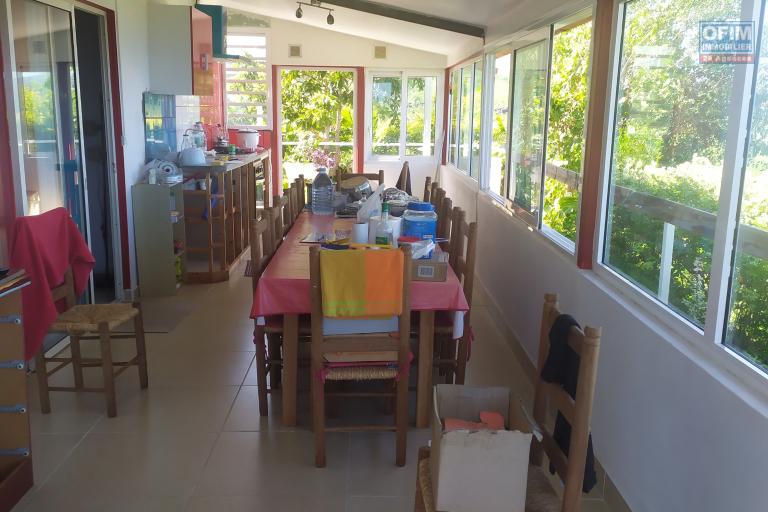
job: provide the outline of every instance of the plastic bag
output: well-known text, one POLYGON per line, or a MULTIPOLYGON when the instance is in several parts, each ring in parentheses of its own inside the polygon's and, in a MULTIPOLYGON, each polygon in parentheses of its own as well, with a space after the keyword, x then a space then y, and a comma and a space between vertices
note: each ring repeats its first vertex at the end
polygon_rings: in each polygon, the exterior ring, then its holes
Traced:
POLYGON ((382 198, 383 194, 386 189, 385 185, 381 184, 372 195, 369 196, 361 205, 357 213, 357 222, 369 222, 370 219, 381 215, 382 205, 382 198))

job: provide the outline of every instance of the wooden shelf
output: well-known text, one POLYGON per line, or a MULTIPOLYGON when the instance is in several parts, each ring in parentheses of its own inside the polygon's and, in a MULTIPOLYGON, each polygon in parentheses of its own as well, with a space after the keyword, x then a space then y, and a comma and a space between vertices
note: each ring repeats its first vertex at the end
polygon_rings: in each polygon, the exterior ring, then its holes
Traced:
POLYGON ((28 397, 23 335, 23 324, 11 320, 15 318, 21 318, 21 286, 9 290, 0 299, 0 316, 7 320, 0 323, 0 362, 9 363, 0 368, 0 406, 9 407, 18 407, 18 411, 0 412, 0 449, 20 452, 16 454, 0 454, 0 510, 10 510, 33 485, 28 397))

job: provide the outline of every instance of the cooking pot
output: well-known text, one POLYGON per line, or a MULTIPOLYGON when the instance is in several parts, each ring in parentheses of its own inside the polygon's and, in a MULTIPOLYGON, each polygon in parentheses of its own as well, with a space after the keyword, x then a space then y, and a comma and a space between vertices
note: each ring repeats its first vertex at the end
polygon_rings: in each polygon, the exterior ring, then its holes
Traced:
POLYGON ((242 148, 255 149, 257 148, 259 142, 260 136, 259 132, 254 130, 238 130, 237 135, 237 145, 242 148))

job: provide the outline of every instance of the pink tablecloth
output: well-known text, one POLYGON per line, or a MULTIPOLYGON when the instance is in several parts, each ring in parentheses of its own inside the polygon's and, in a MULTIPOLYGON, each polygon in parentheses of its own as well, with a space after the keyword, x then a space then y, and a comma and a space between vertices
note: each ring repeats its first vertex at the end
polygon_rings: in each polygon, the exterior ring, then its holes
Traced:
MULTIPOLYGON (((314 216, 308 213, 301 213, 259 280, 251 311, 251 318, 288 314, 306 314, 311 313, 309 263, 309 244, 299 243, 305 236, 313 232, 332 232, 335 226, 340 229, 348 229, 353 221, 348 219, 336 219, 331 216, 314 216)), ((446 281, 440 282, 413 281, 412 286, 411 299, 413 311, 465 311, 469 309, 462 287, 453 270, 449 267, 446 281)))

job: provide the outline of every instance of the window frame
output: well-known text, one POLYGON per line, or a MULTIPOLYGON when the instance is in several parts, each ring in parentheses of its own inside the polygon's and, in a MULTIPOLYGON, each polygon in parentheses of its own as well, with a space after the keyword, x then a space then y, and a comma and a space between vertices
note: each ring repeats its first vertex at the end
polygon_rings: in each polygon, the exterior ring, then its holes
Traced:
POLYGON ((472 169, 472 141, 474 140, 475 84, 477 68, 477 62, 485 64, 485 53, 460 62, 449 68, 449 83, 452 89, 446 92, 449 98, 448 103, 449 107, 446 139, 447 143, 446 160, 446 165, 450 165, 476 182, 480 183, 485 172, 485 155, 487 151, 485 132, 487 132, 486 125, 486 108, 487 102, 483 100, 486 94, 487 72, 487 66, 483 65, 483 74, 481 87, 480 128, 480 147, 479 170, 475 173, 472 169), (461 122, 465 119, 461 107, 461 97, 463 90, 463 68, 471 67, 471 81, 472 89, 469 104, 469 153, 467 159, 469 164, 467 170, 459 166, 459 157, 461 137, 461 122), (456 118, 457 127, 455 140, 450 130, 453 113, 453 102, 454 92, 452 88, 452 76, 454 72, 458 73, 459 79, 458 101, 459 111, 456 118), (455 152, 452 163, 450 155, 451 144, 455 144, 455 152))
MULTIPOLYGON (((605 149, 599 175, 598 205, 595 237, 592 258, 594 278, 634 306, 639 314, 647 315, 655 321, 652 325, 660 329, 666 339, 685 352, 697 355, 696 359, 719 378, 747 388, 764 399, 768 399, 768 373, 725 344, 725 336, 731 280, 734 270, 733 257, 736 250, 736 231, 739 225, 738 215, 751 119, 752 95, 760 53, 768 48, 759 48, 755 63, 738 65, 735 70, 731 92, 720 193, 707 294, 707 309, 702 327, 698 326, 622 275, 604 262, 607 239, 607 228, 614 148, 621 62, 624 37, 626 7, 630 2, 646 0, 621 0, 618 5, 612 23, 614 34, 611 46, 610 71, 608 77, 606 121, 602 135, 605 149)), ((754 19, 762 30, 768 29, 768 23, 763 24, 761 1, 747 0, 742 3, 742 19, 754 19)))
POLYGON ((445 75, 444 70, 430 69, 366 69, 365 74, 365 136, 364 151, 366 163, 414 161, 436 161, 441 158, 440 134, 443 124, 443 100, 445 75), (401 79, 400 126, 399 146, 397 155, 379 155, 373 153, 372 127, 373 101, 373 81, 375 77, 395 77, 401 79), (433 78, 435 82, 435 119, 433 149, 433 155, 406 155, 407 132, 408 88, 408 82, 409 78, 433 78))
MULTIPOLYGON (((262 36, 266 39, 264 45, 265 51, 264 64, 266 92, 265 113, 266 125, 246 125, 231 123, 229 117, 229 105, 240 105, 243 103, 237 102, 229 102, 229 96, 228 85, 230 82, 227 77, 228 67, 229 62, 223 62, 222 71, 223 91, 222 95, 224 124, 227 129, 273 130, 273 106, 272 73, 270 43, 270 29, 258 27, 260 29, 245 27, 232 27, 227 29, 227 35, 246 36, 262 36)), ((248 81, 248 83, 263 83, 258 80, 248 81)), ((253 103, 256 105, 262 105, 259 103, 253 103)))
POLYGON ((590 102, 592 63, 594 59, 595 43, 595 4, 579 9, 567 16, 561 16, 538 28, 486 48, 484 53, 485 63, 485 80, 483 88, 484 103, 483 114, 486 118, 483 123, 484 128, 492 125, 493 113, 493 102, 495 82, 493 73, 496 55, 505 50, 511 53, 509 88, 507 92, 508 111, 506 144, 507 158, 505 169, 505 186, 501 195, 490 189, 489 172, 492 131, 487 129, 483 139, 483 147, 481 189, 496 202, 502 205, 527 226, 537 231, 569 256, 575 256, 578 245, 578 233, 582 194, 579 194, 579 210, 577 214, 577 228, 576 241, 572 241, 544 223, 544 206, 547 153, 547 142, 550 120, 552 57, 554 37, 558 32, 558 26, 567 26, 580 19, 589 18, 592 22, 592 33, 590 37, 590 62, 587 71, 587 102, 585 110, 585 127, 583 135, 585 142, 582 157, 582 162, 586 151, 587 120, 590 102), (531 214, 517 205, 509 197, 511 183, 513 126, 514 110, 515 71, 517 64, 517 51, 542 42, 546 41, 546 53, 547 57, 546 74, 544 124, 542 155, 540 175, 541 183, 537 193, 539 204, 538 217, 534 223, 531 214))

